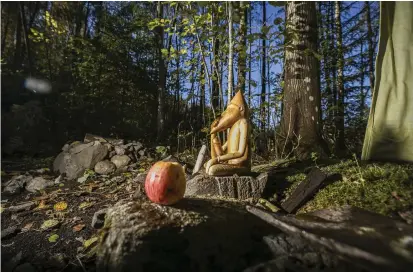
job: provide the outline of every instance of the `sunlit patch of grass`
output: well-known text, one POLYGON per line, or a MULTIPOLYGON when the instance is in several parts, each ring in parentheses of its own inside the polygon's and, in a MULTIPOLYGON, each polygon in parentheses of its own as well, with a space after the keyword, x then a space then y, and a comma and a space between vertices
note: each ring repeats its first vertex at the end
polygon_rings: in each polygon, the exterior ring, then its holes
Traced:
MULTIPOLYGON (((386 215, 402 210, 406 209, 413 206, 413 165, 386 163, 373 163, 361 165, 355 160, 348 160, 340 163, 320 168, 327 173, 338 173, 342 175, 342 179, 333 183, 318 191, 313 199, 306 203, 298 212, 299 213, 311 211, 324 208, 340 206, 348 204, 386 215)), ((305 174, 297 174, 287 178, 288 181, 292 183, 291 187, 287 190, 285 199, 288 198, 301 181, 305 179, 305 174)))

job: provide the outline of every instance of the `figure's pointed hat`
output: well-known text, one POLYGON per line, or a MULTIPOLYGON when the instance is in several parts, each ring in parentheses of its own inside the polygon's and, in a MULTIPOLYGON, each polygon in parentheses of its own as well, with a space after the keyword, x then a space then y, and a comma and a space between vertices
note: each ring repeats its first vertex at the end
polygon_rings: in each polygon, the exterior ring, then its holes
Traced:
POLYGON ((226 129, 231 127, 240 117, 240 110, 248 112, 248 108, 246 104, 243 96, 241 91, 238 91, 232 99, 229 104, 232 105, 236 106, 236 108, 231 108, 227 107, 227 109, 222 113, 221 118, 218 123, 217 126, 212 129, 210 133, 214 133, 225 130, 226 129))
POLYGON ((230 102, 230 104, 235 104, 233 105, 239 106, 246 107, 246 102, 245 104, 244 98, 241 91, 238 91, 234 96, 230 102))

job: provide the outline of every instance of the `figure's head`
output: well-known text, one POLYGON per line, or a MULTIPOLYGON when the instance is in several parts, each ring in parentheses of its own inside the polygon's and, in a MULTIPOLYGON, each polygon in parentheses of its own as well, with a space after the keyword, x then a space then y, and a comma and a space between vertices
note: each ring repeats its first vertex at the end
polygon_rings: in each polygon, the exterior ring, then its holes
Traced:
POLYGON ((235 124, 235 122, 242 118, 249 118, 249 111, 241 91, 238 91, 234 97, 233 97, 225 111, 222 114, 219 120, 217 125, 211 130, 211 133, 214 133, 222 131, 231 127, 235 124))

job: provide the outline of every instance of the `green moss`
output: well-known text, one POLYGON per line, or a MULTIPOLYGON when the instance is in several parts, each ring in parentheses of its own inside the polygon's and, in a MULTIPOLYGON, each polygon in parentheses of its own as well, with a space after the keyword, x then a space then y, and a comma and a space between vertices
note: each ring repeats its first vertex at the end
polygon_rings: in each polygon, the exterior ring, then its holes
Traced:
MULTIPOLYGON (((348 160, 322 168, 320 169, 330 174, 337 173, 342 174, 342 179, 329 185, 317 192, 314 198, 308 202, 297 212, 301 213, 330 207, 334 207, 348 204, 386 215, 409 208, 413 205, 413 165, 386 163, 375 163, 360 165, 356 160, 348 160)), ((298 184, 305 179, 305 174, 298 174, 286 178, 292 184, 286 193, 285 199, 289 197, 298 184)))

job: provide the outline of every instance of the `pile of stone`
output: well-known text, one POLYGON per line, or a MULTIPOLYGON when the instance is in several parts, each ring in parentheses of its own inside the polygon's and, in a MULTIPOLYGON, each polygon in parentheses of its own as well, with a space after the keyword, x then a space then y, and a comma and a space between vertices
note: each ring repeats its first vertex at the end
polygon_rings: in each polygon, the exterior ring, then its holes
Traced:
POLYGON ((150 159, 154 156, 150 149, 144 147, 143 144, 137 141, 132 141, 127 143, 122 139, 113 139, 105 138, 89 134, 87 133, 83 142, 75 142, 64 146, 61 153, 56 158, 53 165, 53 170, 65 175, 68 180, 77 179, 84 175, 85 170, 89 169, 100 175, 109 175, 115 173, 119 173, 127 171, 134 167, 139 160, 150 159))

